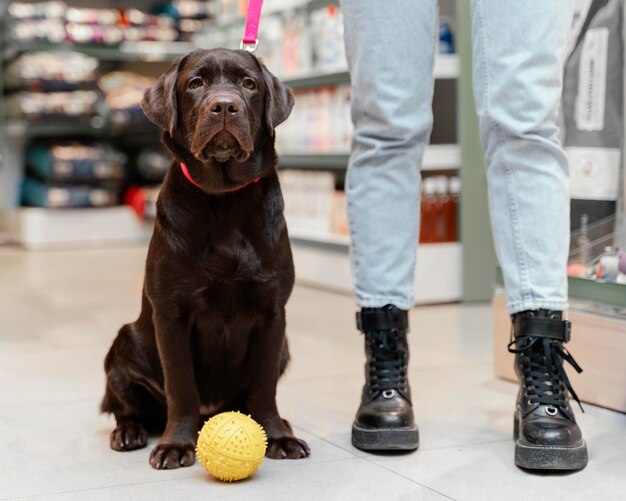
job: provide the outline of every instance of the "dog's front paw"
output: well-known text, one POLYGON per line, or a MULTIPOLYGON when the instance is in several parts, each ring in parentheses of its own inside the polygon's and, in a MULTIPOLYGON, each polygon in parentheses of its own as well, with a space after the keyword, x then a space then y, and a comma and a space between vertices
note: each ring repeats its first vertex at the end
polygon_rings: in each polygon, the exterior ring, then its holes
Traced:
POLYGON ((266 452, 266 456, 273 459, 298 459, 308 457, 310 454, 310 450, 306 442, 293 436, 283 436, 285 437, 273 438, 268 438, 268 446, 266 452))
POLYGON ((152 467, 156 469, 175 469, 181 467, 185 467, 193 465, 195 461, 195 448, 194 444, 172 444, 164 443, 156 446, 151 452, 149 461, 152 467))
POLYGON ((144 427, 140 424, 134 421, 123 421, 118 424, 111 434, 110 439, 110 444, 111 448, 117 451, 129 451, 139 449, 145 447, 147 443, 147 433, 144 427))

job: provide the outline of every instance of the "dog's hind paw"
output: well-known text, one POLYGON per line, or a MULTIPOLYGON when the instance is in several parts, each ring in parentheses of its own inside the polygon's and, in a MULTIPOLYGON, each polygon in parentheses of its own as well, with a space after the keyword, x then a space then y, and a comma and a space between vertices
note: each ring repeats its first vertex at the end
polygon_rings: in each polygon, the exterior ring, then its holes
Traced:
POLYGON ((146 430, 141 424, 134 421, 124 421, 119 423, 110 436, 110 445, 113 450, 120 451, 129 451, 139 449, 145 447, 147 443, 147 434, 146 430))
POLYGON ((149 461, 152 467, 156 469, 175 469, 181 467, 187 467, 193 465, 195 461, 195 449, 194 444, 166 444, 158 444, 151 452, 149 461))
POLYGON ((308 446, 304 441, 292 436, 285 436, 287 437, 273 438, 269 438, 266 453, 266 457, 274 459, 299 459, 307 457, 310 455, 310 450, 308 446))

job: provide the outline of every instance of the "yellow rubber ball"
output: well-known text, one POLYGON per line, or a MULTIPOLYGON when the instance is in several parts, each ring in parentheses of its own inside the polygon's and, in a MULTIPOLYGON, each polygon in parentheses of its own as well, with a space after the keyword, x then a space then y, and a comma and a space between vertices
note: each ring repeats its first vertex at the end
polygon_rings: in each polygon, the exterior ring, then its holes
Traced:
POLYGON ((214 416, 205 422, 199 434, 196 450, 198 460, 214 478, 224 481, 237 481, 248 477, 256 471, 263 460, 267 446, 267 438, 265 432, 261 426, 249 416, 236 412, 225 412, 214 416))

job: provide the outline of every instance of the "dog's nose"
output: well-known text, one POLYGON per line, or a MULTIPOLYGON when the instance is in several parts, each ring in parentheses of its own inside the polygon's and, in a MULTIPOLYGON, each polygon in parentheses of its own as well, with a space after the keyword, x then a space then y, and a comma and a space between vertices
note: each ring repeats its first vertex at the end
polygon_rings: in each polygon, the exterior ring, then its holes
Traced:
POLYGON ((219 96, 212 99, 209 103, 209 109, 213 115, 220 115, 225 117, 235 115, 239 113, 239 107, 235 100, 225 96, 219 96))

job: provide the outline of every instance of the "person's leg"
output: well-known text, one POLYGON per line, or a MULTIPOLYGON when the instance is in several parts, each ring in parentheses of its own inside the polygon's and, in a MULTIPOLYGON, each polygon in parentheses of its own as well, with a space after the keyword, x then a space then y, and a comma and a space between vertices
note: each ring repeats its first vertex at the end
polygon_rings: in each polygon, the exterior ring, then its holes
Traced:
POLYGON ((346 47, 352 82, 351 105, 355 130, 346 184, 350 230, 352 242, 351 256, 354 284, 358 302, 363 309, 359 314, 359 329, 365 333, 367 354, 366 381, 362 401, 353 430, 353 444, 364 449, 417 448, 417 429, 414 425, 406 369, 408 358, 406 331, 408 327, 407 310, 413 306, 413 285, 416 250, 418 241, 420 164, 432 127, 432 75, 436 30, 436 0, 400 0, 385 3, 378 0, 342 0, 346 47))
POLYGON ((563 345, 569 338, 569 323, 562 319, 562 311, 567 309, 567 286, 566 269, 569 245, 569 176, 566 158, 560 146, 556 122, 561 96, 563 68, 567 39, 573 15, 573 0, 473 0, 472 11, 475 96, 488 168, 489 202, 496 250, 503 272, 508 301, 508 311, 512 316, 515 338, 509 349, 516 354, 516 369, 521 381, 515 416, 516 462, 521 467, 544 469, 580 469, 587 463, 587 452, 567 397, 569 384, 562 368, 564 356, 563 345))
POLYGON ((361 307, 380 307, 390 303, 402 309, 413 307, 413 288, 415 257, 418 235, 420 163, 432 129, 432 76, 435 38, 436 0, 402 0, 386 3, 375 0, 342 0, 346 47, 352 82, 351 102, 352 118, 355 128, 346 185, 352 246, 352 269, 357 299, 361 307))

